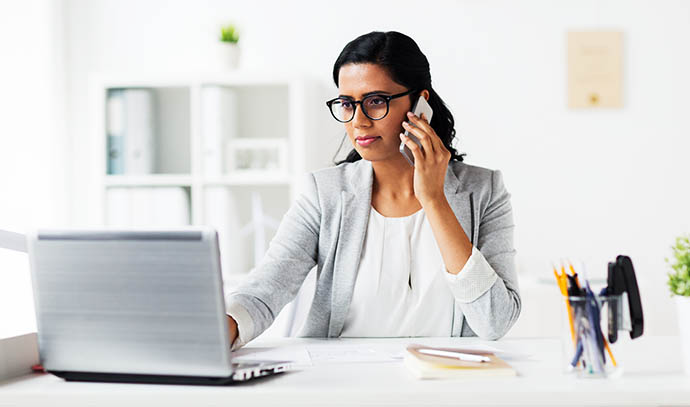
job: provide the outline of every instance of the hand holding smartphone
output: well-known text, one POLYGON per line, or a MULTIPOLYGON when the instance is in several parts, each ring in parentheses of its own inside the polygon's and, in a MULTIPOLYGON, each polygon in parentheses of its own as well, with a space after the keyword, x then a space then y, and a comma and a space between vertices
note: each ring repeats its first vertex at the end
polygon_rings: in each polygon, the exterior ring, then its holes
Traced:
MULTIPOLYGON (((414 104, 412 108, 412 112, 419 117, 421 117, 422 112, 430 124, 432 118, 433 110, 424 97, 421 94, 414 104)), ((412 152, 405 144, 402 140, 399 149, 400 153, 404 156, 411 165, 414 166, 414 157, 412 152)), ((420 149, 423 149, 421 143, 418 138, 407 130, 405 130, 404 135, 408 137, 419 146, 420 149)))

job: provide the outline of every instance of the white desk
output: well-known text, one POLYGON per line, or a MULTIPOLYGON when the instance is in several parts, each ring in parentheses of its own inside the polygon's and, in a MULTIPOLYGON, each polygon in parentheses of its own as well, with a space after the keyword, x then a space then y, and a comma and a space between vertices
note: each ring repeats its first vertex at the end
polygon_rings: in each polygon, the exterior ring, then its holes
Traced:
MULTIPOLYGON (((507 339, 488 343, 498 348, 532 354, 532 358, 509 360, 520 376, 512 378, 477 378, 457 380, 415 380, 401 362, 343 363, 320 363, 296 371, 237 385, 222 387, 95 383, 66 382, 51 375, 31 375, 0 384, 0 405, 45 406, 63 405, 76 406, 88 405, 109 406, 160 405, 175 406, 228 405, 256 406, 401 405, 550 405, 646 405, 653 406, 690 405, 690 377, 682 374, 680 360, 676 355, 680 348, 679 337, 643 337, 633 341, 625 337, 612 347, 615 356, 625 369, 621 379, 579 379, 561 374, 560 342, 555 339, 507 339)), ((311 339, 284 339, 251 343, 249 347, 281 346, 297 348, 331 344, 335 350, 360 345, 364 347, 384 347, 393 351, 402 350, 404 345, 411 342, 457 346, 478 341, 471 338, 406 338, 402 339, 339 339, 330 341, 311 339)))

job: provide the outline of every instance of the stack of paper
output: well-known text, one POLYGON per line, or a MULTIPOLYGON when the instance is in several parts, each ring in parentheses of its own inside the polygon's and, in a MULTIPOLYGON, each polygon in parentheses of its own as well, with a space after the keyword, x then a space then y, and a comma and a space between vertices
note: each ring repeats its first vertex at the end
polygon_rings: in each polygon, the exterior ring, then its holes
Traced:
POLYGON ((492 353, 468 349, 446 348, 438 348, 419 345, 409 345, 406 350, 404 358, 404 363, 416 377, 424 379, 437 378, 449 378, 491 376, 516 376, 516 371, 503 360, 492 353), (487 361, 472 361, 476 356, 485 357, 487 361))

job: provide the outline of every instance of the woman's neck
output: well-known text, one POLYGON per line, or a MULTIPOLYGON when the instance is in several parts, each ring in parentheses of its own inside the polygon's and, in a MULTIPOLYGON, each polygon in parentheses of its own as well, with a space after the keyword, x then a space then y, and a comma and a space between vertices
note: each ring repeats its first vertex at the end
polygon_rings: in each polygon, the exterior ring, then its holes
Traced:
POLYGON ((377 161, 373 161, 372 164, 374 174, 373 187, 373 193, 380 195, 384 195, 391 198, 404 200, 415 197, 414 190, 414 168, 401 155, 399 160, 395 159, 377 161))

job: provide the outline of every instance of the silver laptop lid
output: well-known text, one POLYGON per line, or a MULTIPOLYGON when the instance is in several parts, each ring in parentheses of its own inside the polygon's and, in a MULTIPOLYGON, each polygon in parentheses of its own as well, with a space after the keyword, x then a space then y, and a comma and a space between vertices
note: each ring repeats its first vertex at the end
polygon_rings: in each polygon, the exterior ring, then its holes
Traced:
POLYGON ((232 373, 230 350, 222 287, 217 233, 212 228, 190 228, 184 229, 151 231, 135 230, 85 230, 75 231, 41 230, 29 236, 28 243, 37 319, 38 337, 42 363, 47 370, 60 371, 170 375, 225 377, 232 373))

